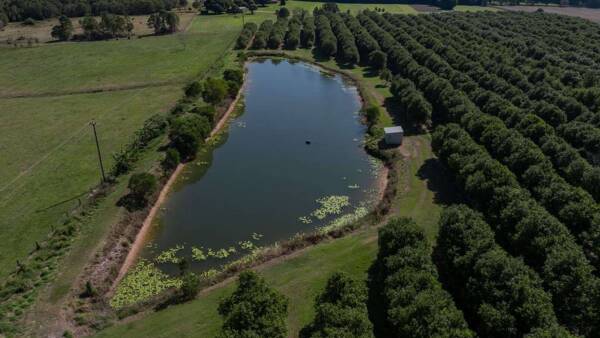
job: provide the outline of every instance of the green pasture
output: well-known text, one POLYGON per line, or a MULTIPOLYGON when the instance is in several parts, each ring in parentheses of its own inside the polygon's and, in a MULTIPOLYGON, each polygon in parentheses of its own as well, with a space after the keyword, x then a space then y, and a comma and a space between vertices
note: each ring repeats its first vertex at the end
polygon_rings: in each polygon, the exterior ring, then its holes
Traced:
POLYGON ((92 119, 96 121, 105 167, 110 168, 112 161, 111 154, 122 147, 147 118, 156 113, 163 112, 183 93, 178 85, 104 93, 73 95, 43 98, 1 99, 2 113, 0 117, 0 183, 0 229, 0 240, 3 244, 0 254, 0 277, 14 269, 17 259, 22 259, 34 246, 34 242, 43 239, 64 215, 78 204, 77 198, 84 198, 89 189, 100 181, 99 168, 93 136, 89 123, 92 119))
MULTIPOLYGON (((0 190, 0 239, 4 243, 0 252, 0 279, 15 268, 17 259, 22 259, 64 216, 100 179, 95 147, 88 122, 93 119, 97 121, 100 141, 106 168, 111 166, 111 154, 121 148, 150 115, 168 110, 182 95, 182 87, 187 81, 220 67, 223 60, 228 60, 229 48, 235 40, 242 25, 242 16, 197 16, 186 32, 166 36, 96 42, 46 44, 36 48, 4 50, 0 57, 0 77, 0 190), (55 95, 61 93, 82 92, 107 88, 115 89, 104 92, 55 95), (32 96, 17 98, 6 98, 15 94, 32 96)), ((245 21, 260 21, 272 14, 259 13, 246 17, 245 21)))
MULTIPOLYGON (((47 94, 63 94, 86 91, 109 90, 165 84, 183 84, 209 67, 222 56, 235 40, 242 25, 241 16, 197 16, 188 31, 173 35, 92 42, 70 43, 51 43, 32 48, 5 49, 0 54, 0 92, 0 97, 8 97, 47 94)), ((260 20, 265 14, 258 13, 250 20, 260 20)))

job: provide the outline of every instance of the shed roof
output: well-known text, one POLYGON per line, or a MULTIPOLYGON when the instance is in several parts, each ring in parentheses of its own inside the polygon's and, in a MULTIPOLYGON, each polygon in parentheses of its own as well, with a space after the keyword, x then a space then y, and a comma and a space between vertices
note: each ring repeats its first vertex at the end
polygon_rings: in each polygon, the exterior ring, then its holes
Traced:
POLYGON ((396 126, 392 127, 385 127, 384 130, 385 134, 402 133, 403 133, 403 128, 400 126, 396 126))

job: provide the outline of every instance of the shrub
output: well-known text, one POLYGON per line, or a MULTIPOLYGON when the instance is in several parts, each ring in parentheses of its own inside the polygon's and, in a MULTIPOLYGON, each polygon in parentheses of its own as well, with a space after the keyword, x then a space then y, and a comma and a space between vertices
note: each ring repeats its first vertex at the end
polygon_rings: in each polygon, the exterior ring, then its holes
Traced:
POLYGON ((205 82, 203 91, 202 96, 205 102, 215 105, 221 103, 226 96, 228 92, 228 88, 227 83, 225 80, 213 78, 208 78, 205 82))
POLYGON ((161 164, 164 170, 168 172, 176 168, 177 166, 181 161, 180 155, 177 149, 172 148, 168 148, 165 154, 165 158, 163 160, 161 164))
POLYGON ((195 98, 199 96, 202 92, 202 86, 198 81, 194 81, 187 85, 185 89, 185 93, 186 97, 193 98, 195 98))
POLYGON ((195 108, 191 110, 191 113, 206 117, 211 124, 212 125, 214 125, 216 116, 216 110, 214 106, 206 105, 207 106, 195 107, 195 108))
POLYGON ((242 70, 240 69, 226 69, 223 74, 223 75, 224 80, 234 82, 240 85, 243 83, 243 78, 244 74, 242 70))
POLYGON ((277 11, 277 16, 280 18, 288 18, 290 16, 290 12, 285 6, 277 11))
POLYGON ((288 300, 281 294, 267 285, 264 279, 260 277, 253 271, 244 271, 239 275, 238 286, 231 296, 223 299, 219 305, 218 310, 219 314, 223 317, 224 321, 221 332, 221 337, 258 337, 281 338, 287 337, 287 329, 286 324, 287 316, 288 300))
POLYGON ((186 301, 194 299, 197 295, 199 291, 200 284, 200 280, 196 274, 187 272, 182 278, 182 284, 179 290, 180 298, 181 301, 186 301))
POLYGON ((22 23, 22 25, 29 26, 33 26, 37 23, 36 22, 35 20, 31 18, 29 18, 25 19, 22 23))
POLYGON ((132 195, 137 198, 145 200, 148 196, 154 193, 157 187, 157 182, 156 177, 151 174, 147 173, 139 173, 131 176, 129 181, 128 186, 132 195))
POLYGON ((228 92, 228 96, 232 98, 235 98, 237 95, 240 89, 240 85, 236 82, 231 81, 227 81, 228 92))

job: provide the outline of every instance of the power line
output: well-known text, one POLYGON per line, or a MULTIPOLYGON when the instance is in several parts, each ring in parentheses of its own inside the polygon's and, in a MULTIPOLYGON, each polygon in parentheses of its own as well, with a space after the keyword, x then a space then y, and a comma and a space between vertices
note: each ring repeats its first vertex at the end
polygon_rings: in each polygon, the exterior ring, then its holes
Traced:
POLYGON ((103 164, 102 159, 100 148, 97 135, 96 127, 96 123, 93 119, 90 123, 92 127, 96 146, 99 163, 101 172, 102 180, 102 182, 106 182, 106 178, 103 164))

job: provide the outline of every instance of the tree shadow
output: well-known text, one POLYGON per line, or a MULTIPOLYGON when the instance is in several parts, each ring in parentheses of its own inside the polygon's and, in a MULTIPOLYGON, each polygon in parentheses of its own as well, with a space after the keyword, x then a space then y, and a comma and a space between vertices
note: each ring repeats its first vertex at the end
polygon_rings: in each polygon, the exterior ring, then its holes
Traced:
POLYGON ((332 58, 328 55, 326 55, 319 50, 319 48, 313 48, 312 51, 312 55, 315 61, 318 62, 326 62, 331 60, 332 58))
POLYGON ((367 307, 369 318, 373 325, 374 337, 389 337, 389 328, 387 324, 387 315, 384 304, 384 300, 382 294, 383 290, 381 276, 381 263, 377 257, 373 262, 369 268, 367 281, 368 291, 367 307))
POLYGON ((80 201, 79 199, 89 193, 88 191, 85 191, 81 193, 69 198, 45 207, 35 210, 35 213, 39 213, 42 212, 47 211, 54 208, 72 201, 77 200, 79 200, 79 204, 80 206, 81 204, 81 199, 80 201))
POLYGON ((141 210, 146 207, 148 202, 145 198, 141 198, 130 193, 123 196, 117 201, 116 205, 120 207, 124 207, 127 211, 132 212, 141 210))
POLYGON ((460 196, 462 195, 453 177, 447 173, 450 173, 445 166, 436 158, 431 158, 426 160, 417 172, 417 176, 422 180, 426 180, 428 189, 434 193, 434 203, 442 205, 447 205, 465 202, 460 196))

